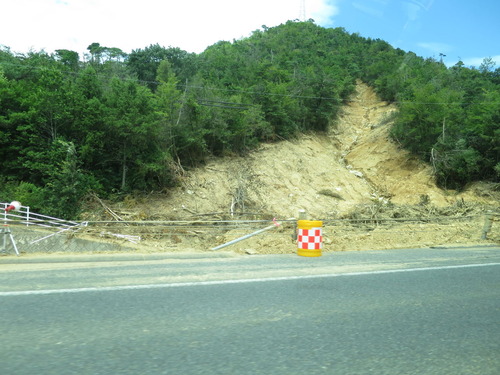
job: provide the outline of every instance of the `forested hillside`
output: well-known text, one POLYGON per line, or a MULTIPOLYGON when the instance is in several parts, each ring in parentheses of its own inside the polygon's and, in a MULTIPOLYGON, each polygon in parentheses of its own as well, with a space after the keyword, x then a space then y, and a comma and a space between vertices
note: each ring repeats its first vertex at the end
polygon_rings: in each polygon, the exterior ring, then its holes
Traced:
POLYGON ((332 126, 355 88, 356 79, 373 86, 379 96, 398 106, 391 135, 399 144, 432 165, 438 182, 443 187, 459 188, 474 180, 500 181, 500 71, 487 58, 479 68, 466 67, 460 63, 450 68, 433 59, 424 59, 412 53, 393 48, 388 43, 348 33, 341 28, 326 29, 309 22, 289 22, 283 25, 255 31, 250 37, 232 42, 219 42, 199 54, 191 54, 179 48, 151 45, 127 54, 116 47, 105 47, 96 42, 89 46, 87 56, 79 56, 75 51, 58 50, 52 55, 39 50, 16 55, 6 47, 0 48, 0 150, 3 162, 0 174, 2 202, 14 198, 40 212, 66 218, 77 218, 85 196, 91 192, 110 198, 133 192, 166 191, 175 184, 183 169, 202 164, 210 156, 239 155, 249 152, 260 143, 293 138, 304 132, 321 132, 332 126))

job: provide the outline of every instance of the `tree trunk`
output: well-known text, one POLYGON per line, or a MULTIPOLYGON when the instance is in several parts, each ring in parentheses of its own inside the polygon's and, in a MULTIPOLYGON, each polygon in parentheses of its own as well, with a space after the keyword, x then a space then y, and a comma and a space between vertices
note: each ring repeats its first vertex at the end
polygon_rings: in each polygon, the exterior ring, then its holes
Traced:
POLYGON ((126 146, 125 144, 123 148, 122 167, 122 175, 121 190, 124 191, 126 186, 127 164, 126 165, 127 160, 126 151, 126 146))

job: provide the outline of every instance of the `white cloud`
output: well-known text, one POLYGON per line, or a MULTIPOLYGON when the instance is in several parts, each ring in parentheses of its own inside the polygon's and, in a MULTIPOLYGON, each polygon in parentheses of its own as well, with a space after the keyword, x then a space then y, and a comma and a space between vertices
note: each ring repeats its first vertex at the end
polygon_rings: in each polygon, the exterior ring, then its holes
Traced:
POLYGON ((482 64, 484 59, 487 58, 491 58, 494 63, 496 64, 494 68, 500 68, 500 55, 495 55, 497 56, 474 57, 461 59, 465 66, 470 67, 468 66, 473 66, 477 68, 482 64))
MULTIPOLYGON (((158 43, 163 46, 173 46, 192 52, 199 52, 220 40, 232 40, 248 36, 263 25, 271 27, 300 17, 300 0, 254 0, 250 1, 220 0, 144 0, 138 1, 114 0, 15 0, 2 6, 3 19, 0 25, 1 44, 9 47, 16 52, 26 52, 31 49, 51 52, 57 49, 68 49, 83 53, 91 43, 97 42, 104 46, 121 48, 126 52, 158 43)), ((313 18, 318 25, 327 24, 338 11, 336 4, 337 0, 305 0, 307 18, 313 18)))
POLYGON ((434 42, 421 42, 416 44, 418 45, 418 46, 432 53, 438 54, 441 53, 448 53, 452 51, 453 47, 450 45, 444 43, 434 42))
POLYGON ((353 1, 352 6, 363 13, 365 13, 370 16, 372 16, 376 18, 382 18, 384 13, 383 9, 380 9, 380 4, 375 4, 367 5, 364 3, 354 2, 353 1))
POLYGON ((338 4, 338 0, 329 0, 331 1, 323 0, 306 0, 306 13, 307 18, 312 18, 316 24, 323 25, 328 25, 332 23, 332 18, 338 14, 340 10, 338 4))
POLYGON ((500 67, 500 55, 490 56, 474 57, 470 57, 452 56, 452 52, 457 50, 450 45, 445 43, 431 42, 421 42, 416 44, 422 48, 434 55, 434 58, 440 58, 441 53, 445 55, 443 59, 447 66, 452 66, 461 61, 463 62, 465 66, 470 67, 472 66, 478 68, 483 62, 484 58, 491 58, 494 63, 496 64, 496 68, 500 67))

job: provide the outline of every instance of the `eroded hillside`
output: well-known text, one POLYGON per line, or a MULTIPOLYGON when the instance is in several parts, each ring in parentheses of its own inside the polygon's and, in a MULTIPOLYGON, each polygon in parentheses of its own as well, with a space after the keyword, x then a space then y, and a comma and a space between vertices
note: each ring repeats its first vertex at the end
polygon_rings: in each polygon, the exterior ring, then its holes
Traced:
MULTIPOLYGON (((387 204, 395 211, 399 207, 409 215, 407 207, 425 204, 429 212, 435 207, 474 204, 481 204, 484 209, 498 209, 498 194, 490 192, 485 193, 479 185, 461 193, 442 190, 435 185, 430 167, 399 148, 389 137, 391 113, 395 111, 395 107, 379 100, 371 88, 360 82, 350 103, 344 107, 342 116, 327 134, 315 134, 305 135, 295 140, 263 145, 247 156, 211 160, 205 167, 186 172, 181 178, 181 185, 166 195, 153 195, 139 200, 130 199, 112 208, 126 220, 181 220, 258 218, 281 219, 297 217, 299 210, 306 210, 310 218, 327 220, 351 216, 371 205, 376 205, 378 212, 387 204)), ((279 249, 293 249, 288 238, 285 242, 279 237, 266 236, 248 241, 238 248, 253 247, 259 252, 283 252, 279 249)), ((347 236, 342 244, 342 234, 338 233, 326 241, 341 250, 356 248, 354 238, 347 236)), ((195 239, 173 241, 177 247, 196 247, 201 248, 209 246, 202 235, 195 239)), ((473 234, 461 229, 459 234, 452 232, 447 240, 454 242, 468 242, 473 234)), ((401 247, 402 243, 397 243, 386 234, 374 248, 401 247)), ((211 236, 208 240, 213 245, 234 238, 237 234, 229 232, 223 235, 211 236)), ((430 238, 423 238, 413 246, 431 246, 434 240, 430 238)), ((412 245, 399 233, 393 234, 406 245, 412 245)), ((420 215, 418 209, 412 214, 420 215)), ((369 237, 374 233, 370 228, 369 237)), ((443 234, 437 234, 444 240, 443 234)))
POLYGON ((142 218, 157 219, 181 219, 191 217, 196 214, 211 214, 222 217, 243 212, 264 214, 282 218, 294 217, 301 208, 307 210, 313 218, 336 218, 352 210, 356 205, 383 198, 397 204, 418 204, 425 195, 430 203, 439 206, 452 204, 458 199, 473 199, 493 203, 492 199, 475 197, 468 193, 459 194, 439 189, 433 181, 431 168, 399 148, 388 136, 390 115, 396 108, 378 100, 372 89, 360 83, 352 100, 344 109, 341 118, 328 134, 305 135, 296 140, 262 145, 259 150, 246 156, 211 160, 206 166, 186 173, 180 186, 167 196, 153 196, 143 201, 135 208, 140 210, 134 213, 142 218))

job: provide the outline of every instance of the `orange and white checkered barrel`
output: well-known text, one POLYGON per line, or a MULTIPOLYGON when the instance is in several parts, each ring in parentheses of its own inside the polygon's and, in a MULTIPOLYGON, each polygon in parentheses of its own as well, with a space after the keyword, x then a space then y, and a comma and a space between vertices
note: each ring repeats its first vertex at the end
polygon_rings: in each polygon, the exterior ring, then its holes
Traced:
POLYGON ((301 256, 306 256, 310 257, 321 256, 321 251, 323 242, 322 231, 322 221, 298 220, 297 225, 298 230, 297 233, 297 243, 298 249, 297 254, 301 256))

